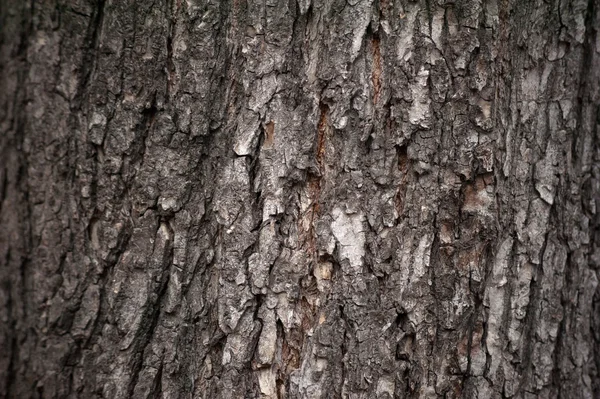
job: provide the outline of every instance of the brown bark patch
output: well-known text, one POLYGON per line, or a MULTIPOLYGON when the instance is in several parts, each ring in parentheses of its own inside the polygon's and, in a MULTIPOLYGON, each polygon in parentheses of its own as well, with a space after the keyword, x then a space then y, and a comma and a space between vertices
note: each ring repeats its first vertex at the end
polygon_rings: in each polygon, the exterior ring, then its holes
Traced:
POLYGON ((319 169, 320 176, 312 176, 309 180, 309 193, 313 203, 311 213, 310 234, 309 245, 314 253, 315 240, 314 233, 314 224, 315 218, 319 213, 319 199, 321 191, 321 180, 324 173, 324 161, 326 153, 326 144, 328 132, 328 113, 329 109, 326 104, 320 104, 320 115, 317 127, 317 145, 316 158, 319 169))
POLYGON ((387 0, 380 0, 379 5, 380 3, 380 9, 382 13, 386 13, 388 11, 389 5, 389 1, 387 0))
POLYGON ((462 382, 458 380, 457 380, 452 383, 452 388, 454 395, 455 398, 461 397, 463 388, 462 387, 462 382))
POLYGON ((323 166, 324 159, 326 152, 326 142, 328 130, 328 113, 329 109, 326 104, 320 104, 320 115, 318 124, 317 129, 318 129, 317 140, 317 148, 316 157, 319 168, 322 176, 323 170, 323 166))
POLYGON ((372 40, 373 63, 372 78, 372 83, 374 92, 373 99, 373 103, 377 104, 380 96, 382 84, 381 85, 382 65, 380 45, 380 40, 378 36, 374 36, 372 40))
POLYGON ((469 270, 472 264, 474 266, 478 264, 481 258, 482 252, 476 247, 463 250, 458 253, 458 259, 457 266, 461 269, 465 270, 469 270))
POLYGON ((282 352, 281 350, 283 363, 285 365, 284 370, 284 375, 288 375, 294 370, 298 369, 300 366, 300 351, 296 348, 293 347, 288 344, 287 340, 284 339, 282 343, 282 352))
POLYGON ((263 147, 267 148, 271 148, 273 146, 274 138, 274 127, 275 125, 273 121, 269 121, 265 126, 264 131, 265 135, 264 140, 263 147))
POLYGON ((467 212, 472 211, 479 211, 487 209, 491 202, 491 198, 486 189, 487 185, 493 184, 493 175, 489 173, 484 175, 480 175, 476 177, 474 182, 468 184, 464 187, 463 194, 463 199, 462 210, 467 212))
POLYGON ((481 348, 481 342, 483 334, 483 326, 481 322, 477 322, 470 333, 465 335, 459 343, 457 347, 459 355, 464 356, 475 353, 478 353, 481 348))
POLYGON ((443 222, 441 225, 439 238, 440 236, 440 243, 443 245, 449 245, 452 243, 453 239, 453 227, 451 222, 443 222))
POLYGON ((407 147, 408 146, 405 145, 397 147, 398 165, 398 167, 401 172, 406 173, 408 169, 409 164, 409 160, 407 152, 407 147))
POLYGON ((315 311, 313 307, 304 296, 300 301, 301 328, 304 333, 308 332, 314 324, 315 315, 315 311))
POLYGON ((329 109, 326 104, 320 103, 320 114, 317 126, 317 146, 315 155, 318 168, 318 174, 309 173, 307 181, 307 190, 311 203, 309 210, 303 216, 299 221, 299 226, 305 226, 300 230, 307 232, 302 241, 307 248, 308 252, 316 262, 317 257, 316 250, 316 242, 314 225, 320 211, 319 201, 322 185, 322 180, 325 169, 324 165, 326 153, 326 145, 329 127, 328 115, 329 109))

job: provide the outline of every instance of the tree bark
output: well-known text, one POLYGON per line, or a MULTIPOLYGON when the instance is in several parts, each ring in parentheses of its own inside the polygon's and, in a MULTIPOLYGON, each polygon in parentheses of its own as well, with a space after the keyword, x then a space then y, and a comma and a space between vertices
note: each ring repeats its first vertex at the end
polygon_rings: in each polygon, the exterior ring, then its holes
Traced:
POLYGON ((595 0, 153 0, 0 0, 0 225, 0 396, 8 398, 560 398, 600 398, 600 44, 600 4, 595 0))

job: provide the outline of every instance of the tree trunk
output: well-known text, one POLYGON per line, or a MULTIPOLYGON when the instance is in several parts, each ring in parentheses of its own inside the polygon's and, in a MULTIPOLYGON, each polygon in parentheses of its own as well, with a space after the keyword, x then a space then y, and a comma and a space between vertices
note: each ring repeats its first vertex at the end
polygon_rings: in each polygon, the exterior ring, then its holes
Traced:
POLYGON ((10 398, 534 398, 598 398, 600 389, 600 5, 596 0, 153 0, 0 0, 1 47, 0 144, 0 396, 10 398))

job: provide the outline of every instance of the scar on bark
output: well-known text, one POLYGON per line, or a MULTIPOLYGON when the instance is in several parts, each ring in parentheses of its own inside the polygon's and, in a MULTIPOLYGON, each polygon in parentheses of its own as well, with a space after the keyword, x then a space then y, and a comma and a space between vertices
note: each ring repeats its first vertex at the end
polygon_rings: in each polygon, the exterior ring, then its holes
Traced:
POLYGON ((372 81, 374 92, 373 99, 373 103, 377 104, 380 96, 381 88, 381 82, 382 66, 381 61, 380 40, 378 35, 374 35, 372 41, 373 62, 372 81))

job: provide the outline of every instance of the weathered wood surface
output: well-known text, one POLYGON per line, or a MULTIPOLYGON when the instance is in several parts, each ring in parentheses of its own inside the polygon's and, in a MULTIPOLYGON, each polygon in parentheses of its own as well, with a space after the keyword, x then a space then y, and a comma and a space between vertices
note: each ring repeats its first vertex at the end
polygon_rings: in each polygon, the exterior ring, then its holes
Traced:
POLYGON ((14 398, 148 398, 417 398, 591 398, 600 396, 600 249, 600 6, 596 0, 419 0, 153 0, 2 0, 0 59, 0 396, 14 398))

